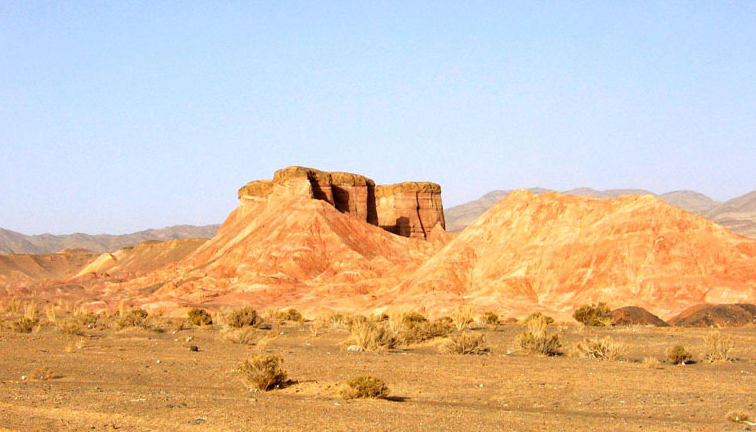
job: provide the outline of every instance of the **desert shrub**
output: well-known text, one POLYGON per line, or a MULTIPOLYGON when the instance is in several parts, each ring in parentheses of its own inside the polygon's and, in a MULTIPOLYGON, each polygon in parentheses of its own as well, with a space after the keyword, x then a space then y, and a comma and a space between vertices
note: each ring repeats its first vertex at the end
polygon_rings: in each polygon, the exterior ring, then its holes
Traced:
POLYGON ((369 319, 363 315, 339 314, 335 314, 330 317, 330 324, 339 327, 347 329, 351 331, 352 327, 357 324, 364 323, 369 321, 369 319))
POLYGON ((526 327, 526 331, 520 334, 517 338, 517 342, 522 349, 529 353, 551 356, 560 355, 561 353, 560 349, 562 345, 559 334, 555 333, 549 333, 547 329, 547 322, 546 317, 541 315, 527 322, 526 327))
POLYGON ((451 333, 453 327, 449 324, 444 322, 436 321, 431 322, 427 321, 410 321, 400 328, 397 334, 398 339, 401 343, 406 345, 423 342, 440 337, 444 337, 451 333))
POLYGON ((705 359, 709 362, 722 361, 731 361, 732 359, 731 352, 734 346, 734 344, 731 338, 718 332, 709 333, 704 339, 705 352, 704 355, 705 359))
POLYGON ((730 421, 738 423, 745 422, 750 422, 750 418, 748 414, 743 412, 736 411, 732 411, 732 412, 727 413, 726 418, 730 421))
POLYGON ((49 380, 53 378, 53 373, 51 369, 47 367, 42 366, 35 369, 29 373, 29 377, 31 380, 38 381, 49 380))
POLYGON ((223 330, 220 336, 222 340, 236 344, 245 345, 254 345, 257 334, 253 328, 249 327, 244 327, 242 328, 228 328, 223 330))
POLYGON ((483 334, 464 333, 463 334, 450 338, 449 342, 442 346, 442 351, 451 354, 480 355, 490 352, 490 348, 485 343, 485 338, 483 334))
POLYGON ((300 322, 304 322, 306 320, 305 319, 301 313, 297 310, 293 308, 292 308, 287 311, 282 313, 282 314, 279 319, 282 319, 286 321, 300 322))
POLYGON ((247 387, 262 391, 267 391, 279 387, 286 382, 286 374, 282 367, 283 359, 279 356, 272 355, 266 356, 259 355, 249 359, 245 360, 238 369, 244 383, 247 387))
POLYGON ((20 311, 21 307, 21 301, 14 297, 7 301, 5 305, 5 312, 11 314, 16 314, 20 311))
POLYGON ((246 326, 254 326, 262 322, 261 318, 253 308, 249 307, 244 307, 240 308, 234 309, 224 315, 225 324, 231 327, 238 328, 246 326))
POLYGON ((677 345, 667 350, 667 356, 672 364, 683 364, 690 363, 693 357, 691 353, 684 347, 680 345, 677 345))
POLYGON ((352 326, 351 332, 354 343, 365 350, 391 349, 396 347, 397 343, 397 339, 393 336, 386 326, 380 323, 369 322, 365 322, 357 323, 352 326))
POLYGON ((428 321, 426 317, 416 312, 400 312, 398 313, 394 313, 389 316, 388 325, 390 330, 395 333, 398 333, 405 329, 414 325, 424 323, 428 321))
POLYGON ((457 311, 452 317, 454 325, 459 331, 463 330, 473 323, 474 319, 473 315, 472 310, 469 306, 463 306, 465 307, 460 307, 457 311))
POLYGON ((580 355, 587 358, 612 361, 619 360, 624 352, 624 346, 620 343, 613 340, 609 336, 602 338, 585 338, 583 343, 577 345, 577 350, 580 355))
POLYGON ((51 304, 48 304, 45 308, 45 314, 47 318, 48 322, 53 324, 57 323, 57 314, 55 306, 51 304))
POLYGON ((542 316, 545 320, 546 324, 550 324, 554 323, 554 319, 551 317, 545 315, 540 312, 533 312, 528 315, 523 322, 526 326, 530 320, 537 319, 542 316))
POLYGON ((573 316, 575 320, 582 323, 587 326, 594 326, 598 327, 607 326, 611 320, 611 311, 605 303, 600 302, 594 305, 583 305, 574 312, 573 316))
POLYGON ((384 381, 378 378, 370 376, 360 376, 350 380, 341 388, 340 393, 344 399, 367 398, 384 398, 388 396, 389 390, 384 381))
POLYGON ((194 308, 188 311, 187 316, 189 323, 196 326, 202 326, 209 325, 213 323, 212 317, 206 310, 198 308, 194 308))
POLYGON ((85 334, 87 327, 76 317, 70 317, 63 320, 60 320, 57 324, 60 331, 67 334, 80 336, 85 334))
POLYGON ((481 320, 483 324, 492 325, 496 326, 500 324, 500 321, 498 315, 492 312, 489 311, 484 313, 481 320))
POLYGON ((33 319, 26 317, 20 317, 11 323, 11 327, 13 331, 20 333, 31 333, 37 325, 39 321, 37 317, 33 319))
POLYGON ((144 327, 148 316, 147 312, 139 308, 134 309, 121 310, 119 318, 115 321, 116 328, 120 330, 129 327, 144 327))

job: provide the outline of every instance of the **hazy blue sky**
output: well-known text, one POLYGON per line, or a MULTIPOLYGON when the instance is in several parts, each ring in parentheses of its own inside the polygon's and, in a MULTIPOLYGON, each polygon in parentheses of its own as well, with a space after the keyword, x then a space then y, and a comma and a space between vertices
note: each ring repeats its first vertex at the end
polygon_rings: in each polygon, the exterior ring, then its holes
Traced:
POLYGON ((294 164, 362 173, 381 183, 424 179, 441 183, 446 207, 472 200, 491 190, 538 186, 557 189, 637 187, 659 192, 690 188, 722 200, 756 189, 756 2, 715 1, 477 2, 389 2, 95 1, 23 1, 0 2, 0 227, 27 233, 122 233, 171 225, 219 223, 236 205, 236 188, 253 179, 269 178, 275 169, 294 164))

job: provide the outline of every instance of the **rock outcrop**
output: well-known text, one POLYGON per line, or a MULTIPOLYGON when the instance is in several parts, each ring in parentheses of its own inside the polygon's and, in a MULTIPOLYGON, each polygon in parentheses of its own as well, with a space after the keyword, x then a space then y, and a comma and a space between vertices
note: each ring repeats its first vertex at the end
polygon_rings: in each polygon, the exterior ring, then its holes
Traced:
POLYGON ((756 324, 756 305, 750 304, 721 304, 717 305, 703 304, 689 308, 670 320, 671 325, 682 327, 737 327, 752 324, 756 324))
POLYGON ((611 311, 611 315, 612 325, 616 326, 633 325, 652 325, 658 327, 668 327, 669 324, 642 308, 633 306, 625 306, 611 311))
POLYGON ((377 225, 392 233, 405 237, 427 239, 432 231, 437 225, 443 230, 445 225, 440 185, 427 182, 410 182, 381 186, 376 186, 374 181, 362 175, 343 172, 326 172, 311 168, 292 166, 275 172, 272 180, 261 180, 253 181, 239 189, 238 196, 243 206, 265 201, 273 193, 276 186, 284 187, 293 180, 304 179, 309 182, 308 196, 329 203, 339 211, 353 216, 372 225, 377 225))

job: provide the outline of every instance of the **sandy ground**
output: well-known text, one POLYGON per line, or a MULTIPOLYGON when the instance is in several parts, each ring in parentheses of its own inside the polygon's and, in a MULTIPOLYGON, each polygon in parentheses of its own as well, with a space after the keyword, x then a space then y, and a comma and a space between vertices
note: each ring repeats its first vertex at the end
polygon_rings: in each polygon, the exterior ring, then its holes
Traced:
POLYGON ((140 329, 99 331, 84 339, 81 348, 70 348, 76 339, 48 326, 31 335, 0 331, 0 430, 26 431, 107 430, 140 431, 250 431, 254 430, 381 431, 497 430, 506 431, 737 431, 756 429, 725 420, 729 411, 756 412, 756 328, 725 329, 736 342, 735 362, 676 366, 667 364, 658 370, 639 363, 646 355, 663 359, 666 348, 680 343, 702 357, 704 329, 625 328, 587 331, 577 326, 563 327, 565 346, 571 347, 588 335, 609 335, 627 345, 626 361, 608 362, 570 357, 544 357, 527 355, 514 348, 514 338, 523 328, 517 324, 482 330, 493 352, 486 356, 440 355, 434 343, 387 352, 350 352, 346 350, 347 331, 333 329, 314 337, 305 326, 290 324, 259 333, 280 334, 267 345, 266 352, 281 354, 293 385, 266 393, 247 391, 235 369, 247 357, 257 353, 259 348, 222 341, 216 328, 182 330, 177 333, 153 333, 140 329), (342 400, 337 393, 340 385, 350 378, 364 373, 384 379, 390 388, 391 400, 342 400), (37 381, 22 377, 41 366, 52 369, 53 379, 37 381), (189 351, 186 339, 190 337, 200 352, 189 351))

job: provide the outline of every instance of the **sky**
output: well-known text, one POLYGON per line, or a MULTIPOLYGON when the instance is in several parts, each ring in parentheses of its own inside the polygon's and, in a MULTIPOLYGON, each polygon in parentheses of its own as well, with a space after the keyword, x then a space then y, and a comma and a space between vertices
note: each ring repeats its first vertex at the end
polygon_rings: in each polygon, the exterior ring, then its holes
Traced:
POLYGON ((237 204, 236 190, 250 180, 271 178, 275 170, 292 165, 364 174, 380 184, 414 180, 440 183, 445 207, 471 201, 492 190, 540 186, 560 190, 575 188, 644 188, 658 193, 690 188, 722 201, 756 190, 756 1, 527 1, 427 1, 366 2, 322 1, 22 1, 0 2, 0 227, 28 234, 85 232, 119 234, 180 224, 219 224, 237 204))

